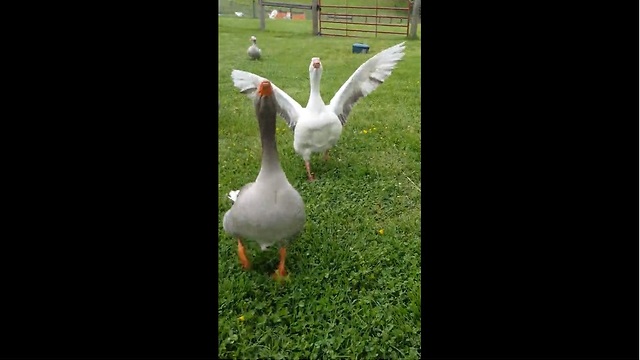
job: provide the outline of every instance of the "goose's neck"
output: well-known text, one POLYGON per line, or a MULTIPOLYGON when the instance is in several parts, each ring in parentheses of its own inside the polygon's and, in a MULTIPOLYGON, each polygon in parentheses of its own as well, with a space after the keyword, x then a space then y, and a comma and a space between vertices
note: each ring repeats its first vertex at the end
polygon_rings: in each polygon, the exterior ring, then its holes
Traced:
POLYGON ((266 120, 259 122, 260 134, 262 146, 262 158, 261 169, 258 177, 258 181, 261 177, 270 176, 274 174, 279 174, 283 173, 280 163, 277 149, 275 133, 276 126, 275 121, 266 120))
POLYGON ((310 94, 308 103, 307 108, 312 110, 324 106, 324 103, 321 97, 320 92, 320 86, 321 74, 313 72, 310 75, 310 94))

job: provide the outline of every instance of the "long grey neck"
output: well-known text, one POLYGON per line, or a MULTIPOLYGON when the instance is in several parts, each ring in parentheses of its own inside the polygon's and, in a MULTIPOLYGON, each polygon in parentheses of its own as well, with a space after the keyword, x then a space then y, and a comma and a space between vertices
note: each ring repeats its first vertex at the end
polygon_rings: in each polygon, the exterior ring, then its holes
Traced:
POLYGON ((282 172, 277 149, 275 134, 276 124, 275 119, 259 119, 259 124, 262 147, 262 158, 261 169, 259 177, 270 174, 282 172))

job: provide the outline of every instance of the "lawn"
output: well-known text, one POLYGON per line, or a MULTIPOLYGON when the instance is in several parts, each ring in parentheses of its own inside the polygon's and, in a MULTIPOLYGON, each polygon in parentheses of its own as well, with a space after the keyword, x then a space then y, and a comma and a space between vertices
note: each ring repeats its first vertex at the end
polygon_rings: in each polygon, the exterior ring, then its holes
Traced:
POLYGON ((351 54, 351 45, 356 39, 333 37, 312 37, 310 21, 268 20, 265 32, 259 32, 259 20, 220 17, 219 34, 219 172, 218 319, 218 354, 220 358, 272 359, 323 358, 358 358, 415 359, 421 357, 421 238, 420 74, 420 40, 407 41, 405 56, 385 83, 353 107, 341 138, 326 163, 318 153, 311 158, 311 165, 317 181, 308 183, 303 160, 293 151, 293 134, 278 117, 277 144, 283 169, 292 185, 299 191, 305 202, 307 217, 305 231, 288 246, 287 260, 288 282, 278 283, 270 277, 279 262, 276 248, 261 252, 255 242, 245 241, 253 269, 242 271, 237 256, 237 242, 223 231, 222 218, 232 204, 226 193, 255 180, 260 168, 261 147, 257 122, 251 101, 235 89, 230 77, 232 69, 246 70, 268 78, 305 107, 309 92, 308 68, 311 57, 320 56, 324 69, 320 94, 327 103, 338 89, 362 63, 379 51, 406 40, 401 36, 365 40, 371 48, 370 54, 351 54), (250 35, 255 35, 263 52, 262 61, 250 61, 246 55, 250 35))

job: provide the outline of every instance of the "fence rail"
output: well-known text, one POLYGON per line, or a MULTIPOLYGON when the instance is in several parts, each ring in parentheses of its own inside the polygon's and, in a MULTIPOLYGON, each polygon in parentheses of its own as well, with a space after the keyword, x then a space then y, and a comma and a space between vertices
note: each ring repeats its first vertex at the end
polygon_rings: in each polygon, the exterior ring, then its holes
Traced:
POLYGON ((318 0, 319 4, 318 18, 319 24, 319 35, 326 36, 336 36, 357 37, 352 33, 365 33, 374 34, 375 37, 379 34, 409 35, 409 28, 411 21, 411 13, 412 7, 411 2, 407 0, 405 7, 395 6, 379 6, 379 2, 384 0, 377 0, 370 6, 352 5, 348 5, 348 0, 345 0, 345 5, 324 5, 318 0), (394 27, 401 31, 392 31, 382 30, 394 27), (345 26, 342 28, 334 27, 337 23, 345 26), (322 24, 328 24, 334 26, 327 26, 322 24), (394 19, 399 21, 394 24, 394 19))

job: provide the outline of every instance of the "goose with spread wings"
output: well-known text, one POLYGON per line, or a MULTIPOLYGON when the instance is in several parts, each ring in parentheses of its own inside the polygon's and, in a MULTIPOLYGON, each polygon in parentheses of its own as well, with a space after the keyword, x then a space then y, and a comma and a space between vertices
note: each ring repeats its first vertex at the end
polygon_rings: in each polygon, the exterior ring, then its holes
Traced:
MULTIPOLYGON (((324 159, 327 160, 329 151, 338 141, 349 114, 357 101, 371 93, 390 76, 394 68, 404 55, 404 42, 386 49, 372 57, 361 65, 341 87, 326 106, 320 95, 320 82, 323 68, 319 57, 313 57, 309 66, 310 86, 310 93, 307 106, 303 108, 299 103, 271 82, 277 103, 278 113, 287 123, 294 133, 294 149, 304 160, 309 182, 315 180, 310 166, 311 153, 324 153, 324 159)), ((255 99, 257 90, 261 82, 270 80, 249 72, 238 70, 233 70, 231 76, 235 87, 250 98, 255 99)))

